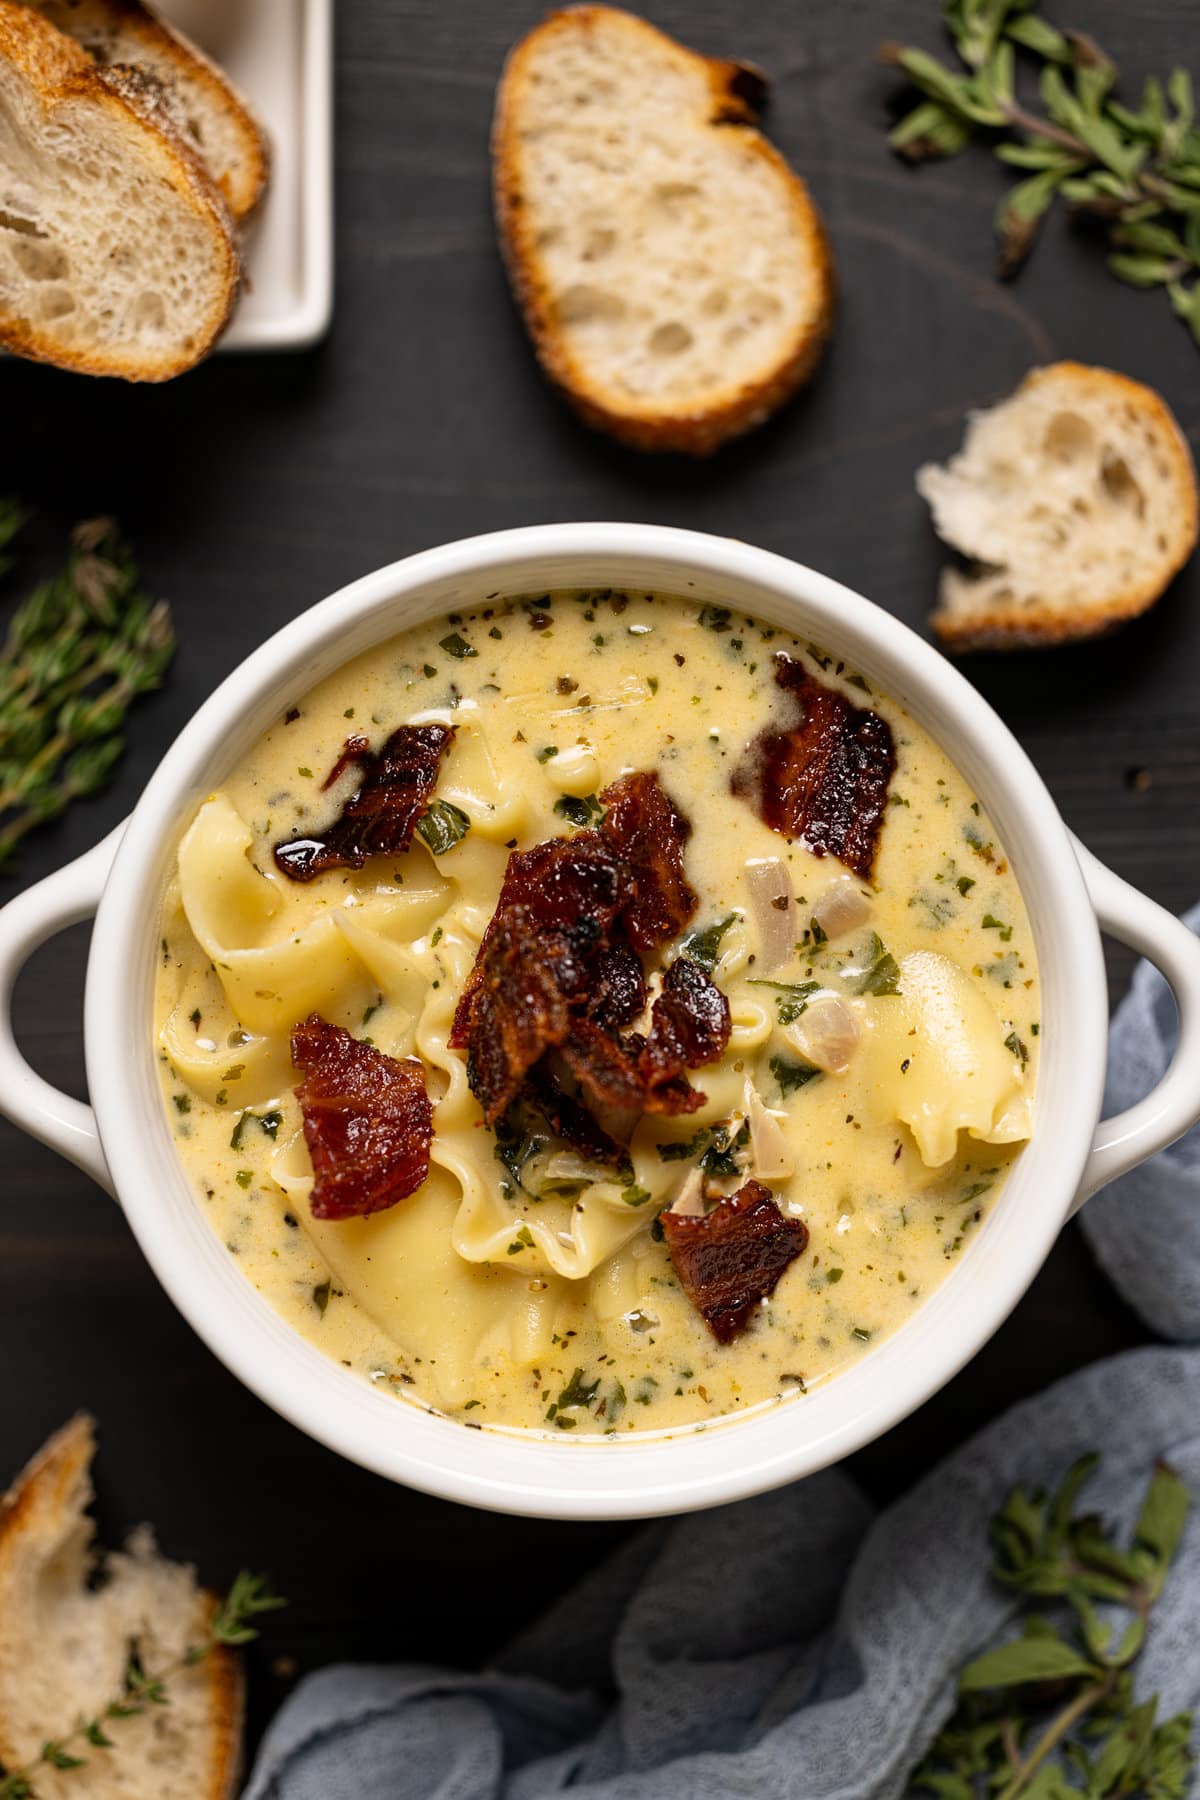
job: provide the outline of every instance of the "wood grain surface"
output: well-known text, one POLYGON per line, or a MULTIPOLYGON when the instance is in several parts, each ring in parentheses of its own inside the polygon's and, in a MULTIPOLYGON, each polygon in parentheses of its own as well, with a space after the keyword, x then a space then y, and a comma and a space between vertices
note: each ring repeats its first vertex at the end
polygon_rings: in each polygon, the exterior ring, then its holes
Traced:
MULTIPOLYGON (((1200 356, 1161 298, 1117 285, 1088 233, 1057 219, 1016 287, 993 282, 990 216, 1005 175, 983 150, 913 174, 890 159, 883 141, 894 83, 873 61, 881 36, 938 44, 934 0, 656 0, 650 16, 705 51, 753 59, 773 78, 769 131, 809 179, 829 224, 843 290, 837 339, 813 388, 765 430, 706 464, 640 460, 577 427, 539 379, 498 264, 488 205, 487 137, 492 91, 506 47, 541 11, 524 0, 346 0, 338 12, 337 306, 329 341, 304 356, 220 359, 165 389, 130 389, 10 362, 0 366, 0 484, 35 507, 34 552, 48 564, 74 518, 112 510, 132 534, 153 586, 173 601, 182 645, 166 690, 141 706, 114 786, 35 838, 0 899, 87 848, 127 811, 179 724, 235 663, 275 628, 340 584, 404 553, 461 535, 540 520, 624 518, 698 527, 758 542, 831 573, 922 630, 941 557, 911 479, 918 462, 951 451, 967 410, 1003 395, 1031 364, 1064 355, 1108 364, 1162 388, 1192 443, 1200 436, 1200 356)), ((341 1462, 272 1415, 212 1358, 166 1301, 111 1202, 56 1157, 0 1123, 0 1477, 81 1404, 101 1419, 100 1515, 111 1535, 150 1517, 167 1547, 219 1585, 241 1565, 269 1567, 292 1602, 254 1658, 252 1719, 257 1728, 297 1671, 340 1656, 478 1661, 631 1529, 537 1524, 470 1513, 388 1485, 341 1462)), ((1200 570, 1190 569, 1149 616, 1108 641, 1072 650, 967 661, 967 672, 1024 742, 1074 830, 1120 873, 1175 910, 1200 893, 1200 570)), ((1069 1228, 1032 1290, 991 1345, 944 1392, 854 1463, 869 1492, 883 1501, 1010 1402, 1081 1364, 1144 1339, 1069 1228)), ((79 1021, 87 934, 79 927, 40 952, 18 986, 17 1019, 31 1058, 53 1082, 84 1093, 79 1021)), ((1198 49, 1196 0, 1062 0, 1055 18, 1094 32, 1139 82, 1198 49)), ((1129 955, 1112 949, 1114 996, 1128 979, 1129 955)))

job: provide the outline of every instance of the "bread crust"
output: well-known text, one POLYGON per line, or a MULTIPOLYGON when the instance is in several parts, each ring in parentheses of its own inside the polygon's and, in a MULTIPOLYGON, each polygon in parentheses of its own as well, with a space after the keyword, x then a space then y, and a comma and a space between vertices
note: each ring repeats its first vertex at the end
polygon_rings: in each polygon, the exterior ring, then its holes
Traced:
POLYGON ((1149 609, 1192 555, 1200 528, 1200 516, 1196 472, 1190 448, 1170 408, 1157 391, 1114 370, 1067 360, 1031 370, 1012 397, 1016 399, 1037 387, 1066 377, 1094 390, 1101 399, 1132 405, 1149 417, 1160 430, 1178 506, 1176 538, 1165 553, 1158 573, 1132 585, 1115 598, 1070 609, 997 607, 977 610, 967 617, 954 617, 943 604, 930 615, 930 624, 944 645, 955 652, 1049 647, 1105 635, 1149 609))
POLYGON ((823 224, 804 182, 754 124, 765 83, 757 70, 741 62, 703 57, 630 13, 603 5, 581 4, 552 12, 510 51, 498 86, 492 136, 494 206, 502 258, 543 370, 586 423, 639 450, 706 455, 766 420, 811 378, 831 332, 837 303, 834 264, 823 224), (584 32, 602 21, 667 46, 673 55, 704 71, 710 93, 709 127, 738 130, 740 147, 751 149, 782 179, 797 229, 819 286, 820 298, 815 317, 797 330, 790 345, 765 377, 733 388, 705 407, 685 410, 656 403, 616 405, 604 396, 568 347, 556 322, 553 298, 535 246, 535 231, 527 216, 520 168, 519 119, 530 101, 529 63, 533 52, 554 34, 584 32))
MULTIPOLYGON (((95 1421, 85 1413, 78 1413, 45 1442, 0 1499, 0 1592, 10 1563, 39 1552, 39 1538, 61 1535, 61 1527, 82 1516, 92 1497, 89 1469, 96 1450, 95 1421)), ((239 1657, 226 1647, 213 1647, 202 1664, 208 1691, 211 1778, 197 1800, 234 1800, 239 1783, 244 1712, 244 1677, 239 1657)), ((0 1769, 18 1767, 22 1755, 10 1738, 7 1720, 0 1709, 0 1769)), ((215 1596, 205 1593, 203 1597, 210 1618, 219 1603, 215 1596)), ((0 1619, 0 1641, 9 1622, 0 1619)), ((46 1721, 51 1728, 59 1721, 46 1721)))
POLYGON ((64 345, 50 328, 40 328, 0 311, 0 344, 17 355, 81 373, 152 382, 167 380, 203 361, 227 326, 243 281, 241 258, 227 206, 197 156, 163 116, 137 75, 131 70, 102 70, 75 41, 18 0, 0 0, 0 60, 10 63, 27 82, 48 125, 56 108, 72 102, 91 103, 114 114, 123 128, 137 133, 145 157, 157 166, 162 178, 209 227, 216 254, 219 299, 191 349, 174 355, 64 345))
MULTIPOLYGON (((179 29, 169 24, 141 0, 49 0, 25 0, 31 9, 52 15, 48 21, 79 41, 74 32, 58 22, 64 4, 84 17, 106 25, 173 66, 182 85, 202 88, 208 104, 231 120, 240 138, 245 167, 241 174, 210 172, 237 223, 242 224, 253 215, 261 201, 270 177, 270 143, 246 99, 213 60, 179 29)), ((152 68, 145 73, 152 83, 160 80, 152 68)), ((123 55, 117 59, 124 64, 130 59, 123 55)), ((197 155, 196 147, 183 140, 197 155)))

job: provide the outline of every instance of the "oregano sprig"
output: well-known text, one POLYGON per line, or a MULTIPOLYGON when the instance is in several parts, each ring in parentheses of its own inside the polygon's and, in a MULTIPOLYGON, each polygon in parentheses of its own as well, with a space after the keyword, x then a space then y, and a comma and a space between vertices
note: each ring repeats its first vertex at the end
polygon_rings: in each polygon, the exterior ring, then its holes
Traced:
MULTIPOLYGON (((166 602, 152 602, 141 590, 137 567, 112 520, 98 519, 76 526, 64 570, 35 588, 13 614, 0 655, 0 870, 27 832, 39 823, 57 816, 76 798, 95 793, 104 785, 124 746, 123 727, 132 702, 159 685, 174 652, 174 634, 166 602)), ((23 518, 15 503, 0 501, 0 563, 23 518)))
POLYGON ((920 48, 883 45, 880 58, 903 72, 925 98, 894 127, 889 140, 898 154, 913 162, 955 155, 977 136, 986 135, 999 161, 1023 173, 996 209, 1000 275, 1014 276, 1033 247, 1041 221, 1060 197, 1074 211, 1092 215, 1105 225, 1110 248, 1109 267, 1121 279, 1138 287, 1165 287, 1175 312, 1200 345, 1200 140, 1192 80, 1186 69, 1175 68, 1164 82, 1149 77, 1136 108, 1117 99, 1118 66, 1089 35, 1053 26, 1034 10, 1037 0, 943 0, 943 15, 962 67, 954 70, 920 48), (1026 104, 1018 92, 1018 51, 1037 64, 1037 104, 1026 104))
POLYGON ((110 1751, 118 1746, 120 1724, 153 1708, 171 1705, 170 1684, 188 1669, 202 1662, 218 1647, 239 1648, 259 1636, 255 1620, 288 1604, 285 1599, 273 1592, 266 1577, 241 1571, 226 1594, 213 1610, 203 1637, 164 1667, 149 1672, 143 1665, 135 1645, 128 1658, 120 1691, 92 1718, 79 1718, 73 1727, 56 1738, 45 1739, 37 1756, 18 1770, 0 1773, 0 1800, 37 1800, 38 1770, 70 1771, 85 1766, 92 1751, 110 1751))
POLYGON ((1038 1608, 1025 1610, 1020 1636, 970 1661, 959 1678, 959 1704, 912 1778, 911 1787, 953 1800, 1184 1800, 1193 1766, 1190 1713, 1158 1723, 1158 1698, 1136 1699, 1132 1673, 1182 1534, 1190 1503, 1184 1483, 1164 1464, 1154 1470, 1128 1544, 1123 1547, 1095 1514, 1074 1512, 1080 1491, 1099 1459, 1089 1455, 1072 1466, 1055 1495, 1015 1489, 991 1524, 995 1579, 1033 1603, 1059 1602, 1054 1618, 1038 1608))

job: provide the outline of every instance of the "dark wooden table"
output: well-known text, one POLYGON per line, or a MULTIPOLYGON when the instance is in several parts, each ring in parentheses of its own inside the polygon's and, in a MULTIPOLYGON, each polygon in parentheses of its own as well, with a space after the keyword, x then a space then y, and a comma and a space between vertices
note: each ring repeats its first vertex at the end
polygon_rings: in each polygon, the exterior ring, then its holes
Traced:
MULTIPOLYGON (((128 526, 153 586, 173 600, 182 646, 167 690, 142 706, 113 788, 35 839, 0 899, 84 850, 126 812, 182 718, 269 632, 346 580, 424 545, 502 526, 581 517, 650 520, 737 534, 834 574, 921 630, 941 559, 911 479, 917 464, 954 446, 965 410, 1006 393, 1030 365, 1063 356, 1111 364, 1162 389, 1194 444, 1200 432, 1200 356, 1161 298, 1117 285, 1094 242, 1058 221, 1016 288, 993 282, 990 214, 1004 177, 984 151, 912 175, 889 158, 883 140, 891 81, 873 62, 881 36, 937 42, 933 0, 655 0, 654 19, 705 50, 753 58, 774 78, 769 130, 811 182, 831 229, 844 294, 836 342, 814 387, 767 429, 706 464, 640 460, 577 427, 540 380, 499 270, 489 213, 486 140, 493 87, 506 45, 540 13, 535 0, 344 0, 338 22, 337 314, 329 341, 308 355, 220 359, 163 390, 125 388, 12 363, 0 367, 0 492, 18 490, 37 511, 37 548, 48 560, 72 519, 110 509, 128 526)), ((260 1724, 294 1672, 344 1655, 477 1662, 631 1529, 540 1524, 475 1514, 384 1484, 311 1443, 253 1399, 192 1335, 160 1291, 112 1203, 58 1158, 0 1124, 0 1477, 80 1405, 101 1419, 100 1520, 111 1535, 148 1516, 168 1549, 220 1584, 241 1564, 269 1567, 292 1602, 255 1661, 254 1720, 260 1724)), ((1060 652, 972 660, 967 671, 1027 746, 1075 831, 1119 872, 1177 911, 1200 892, 1200 569, 1192 568, 1148 617, 1107 642, 1060 652)), ((1146 1336, 1096 1272, 1077 1232, 1069 1228, 1033 1289, 986 1351, 936 1399, 854 1462, 866 1489, 885 1500, 1021 1394, 1146 1336)), ((87 936, 79 929, 40 953, 18 988, 18 1017, 30 1055, 51 1080, 81 1095, 80 1009, 87 936)), ((1138 80, 1197 49, 1197 0, 1063 0, 1055 15, 1095 32, 1138 80)), ((1128 954, 1112 952, 1114 995, 1128 979, 1128 954)))

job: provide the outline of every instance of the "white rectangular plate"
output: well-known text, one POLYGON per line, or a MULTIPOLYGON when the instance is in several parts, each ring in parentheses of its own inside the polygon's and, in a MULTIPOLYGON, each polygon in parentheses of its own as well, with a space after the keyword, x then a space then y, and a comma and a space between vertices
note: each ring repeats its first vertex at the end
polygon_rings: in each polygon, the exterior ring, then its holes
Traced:
POLYGON ((296 348, 316 342, 328 327, 332 305, 333 255, 332 212, 332 0, 161 0, 161 11, 216 60, 247 99, 268 132, 271 146, 271 181, 259 212, 248 228, 246 248, 247 285, 230 326, 217 348, 255 350, 296 348))

